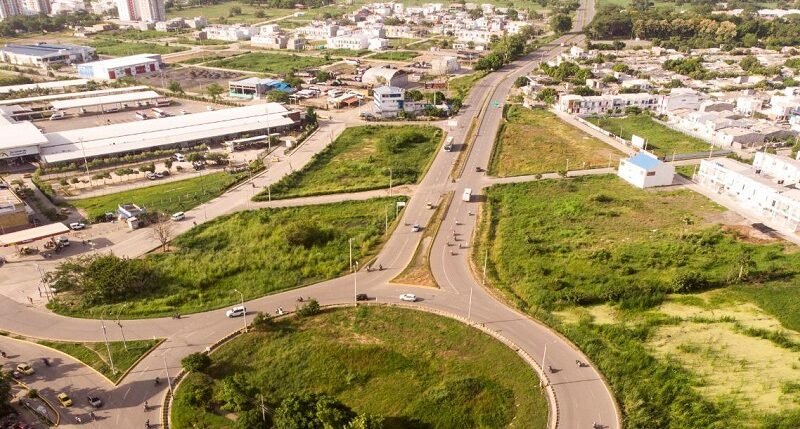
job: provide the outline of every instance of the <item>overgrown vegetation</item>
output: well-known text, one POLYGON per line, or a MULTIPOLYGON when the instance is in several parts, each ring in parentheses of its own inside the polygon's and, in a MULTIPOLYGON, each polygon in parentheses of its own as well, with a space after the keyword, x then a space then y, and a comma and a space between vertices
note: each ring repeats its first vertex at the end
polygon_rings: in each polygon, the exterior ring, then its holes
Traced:
POLYGON ((569 168, 578 169, 605 167, 616 163, 623 154, 605 143, 564 122, 554 114, 544 109, 528 109, 518 105, 511 105, 505 113, 505 121, 502 126, 490 165, 490 174, 498 176, 511 176, 555 172, 569 168))
MULTIPOLYGON (((390 169, 394 186, 418 182, 428 165, 441 140, 442 132, 437 128, 429 126, 364 126, 348 128, 328 147, 316 155, 306 167, 283 178, 271 187, 271 198, 287 198, 343 192, 353 192, 389 187, 390 169)), ((269 196, 266 191, 255 196, 255 200, 266 200, 269 196)))
MULTIPOLYGON (((324 427, 313 423, 320 415, 309 410, 320 409, 321 400, 338 411, 329 415, 346 417, 343 421, 351 421, 355 412, 383 416, 369 425, 355 425, 346 427, 396 429, 506 427, 522 421, 526 428, 542 428, 546 425, 547 405, 534 373, 514 352, 495 340, 456 321, 433 315, 393 308, 362 307, 329 311, 313 317, 276 321, 268 329, 251 332, 236 338, 211 355, 213 362, 205 374, 191 373, 176 394, 172 416, 175 428, 206 427, 231 427, 231 422, 222 413, 232 412, 239 416, 235 428, 269 428, 324 427), (268 408, 266 423, 261 420, 261 397, 268 408), (248 418, 246 427, 238 423, 243 417, 248 418), (249 421, 251 412, 258 418, 249 421)), ((338 423, 326 427, 345 427, 338 423)))
POLYGON ((268 53, 259 52, 257 53, 251 53, 209 62, 206 65, 213 67, 217 67, 229 69, 260 72, 272 74, 284 74, 296 71, 317 67, 324 65, 330 64, 334 61, 321 57, 305 56, 290 54, 268 53))
POLYGON ((666 294, 684 295, 711 289, 727 290, 727 296, 772 303, 763 308, 784 319, 787 308, 779 304, 787 301, 776 292, 796 283, 800 255, 784 244, 752 244, 707 221, 722 210, 700 195, 685 191, 643 192, 610 175, 492 187, 487 192, 488 206, 475 256, 489 252, 489 279, 517 306, 560 330, 585 351, 611 383, 622 406, 626 428, 679 428, 724 427, 748 422, 778 422, 764 427, 791 427, 792 415, 768 415, 722 397, 703 395, 695 387, 703 382, 692 373, 693 368, 653 354, 646 344, 661 328, 677 323, 676 319, 649 311, 663 303, 666 294), (614 306, 622 315, 620 323, 599 322, 589 315, 568 321, 553 313, 590 308, 602 304, 614 306))
POLYGON ((414 58, 421 55, 420 53, 415 51, 384 51, 370 56, 370 59, 380 60, 397 61, 406 61, 414 58))
POLYGON ((692 153, 708 151, 710 144, 697 138, 687 135, 656 122, 647 114, 631 114, 624 117, 590 117, 586 120, 629 141, 635 135, 644 138, 647 144, 647 150, 663 157, 668 157, 676 153, 692 153))
POLYGON ((395 214, 393 207, 398 198, 373 200, 291 208, 269 209, 241 212, 199 225, 173 240, 170 253, 151 254, 142 259, 121 259, 109 254, 66 260, 48 275, 47 281, 57 291, 57 298, 49 307, 60 313, 83 317, 96 317, 103 312, 130 317, 149 317, 210 310, 239 302, 239 296, 231 294, 234 289, 241 291, 247 299, 336 277, 349 270, 348 239, 353 239, 353 258, 363 261, 380 247, 384 239, 385 215, 391 223, 395 214))
POLYGON ((185 47, 164 45, 155 43, 131 42, 127 42, 123 40, 110 38, 100 38, 89 43, 97 50, 97 54, 101 55, 118 56, 125 56, 149 53, 154 54, 166 54, 184 51, 190 49, 185 47))

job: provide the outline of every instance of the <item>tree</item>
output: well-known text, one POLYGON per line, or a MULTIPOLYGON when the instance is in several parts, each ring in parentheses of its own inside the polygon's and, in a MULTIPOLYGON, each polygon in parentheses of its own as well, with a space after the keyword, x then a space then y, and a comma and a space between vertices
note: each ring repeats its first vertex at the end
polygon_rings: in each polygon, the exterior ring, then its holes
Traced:
POLYGON ((317 314, 321 312, 321 308, 318 301, 315 299, 311 299, 301 306, 302 307, 297 308, 297 317, 309 317, 317 314))
POLYGON ((171 169, 173 164, 173 159, 171 158, 169 158, 164 161, 165 168, 166 166, 167 170, 169 170, 171 169))
POLYGON ((316 127, 318 124, 318 116, 313 108, 309 106, 306 110, 305 121, 306 121, 306 125, 310 127, 316 127))
POLYGON ((152 173, 153 172, 155 171, 155 165, 152 163, 151 163, 139 167, 138 170, 143 173, 148 172, 152 173))
POLYGON ((382 416, 378 416, 367 414, 361 414, 351 421, 346 427, 346 429, 383 429, 384 418, 382 416))
POLYGON ((220 388, 216 390, 216 400, 221 403, 221 408, 228 411, 239 412, 253 408, 253 399, 256 392, 248 383, 245 375, 238 373, 231 376, 227 377, 222 380, 220 384, 220 388))
POLYGON ((227 153, 219 152, 207 152, 204 157, 206 161, 212 162, 217 165, 226 165, 229 161, 229 156, 227 153))
POLYGON ((11 377, 10 372, 0 370, 0 416, 5 416, 12 412, 13 410, 10 404, 10 402, 13 397, 11 390, 11 377))
POLYGON ((206 91, 208 94, 212 99, 212 100, 216 101, 219 96, 224 93, 224 88, 217 83, 215 82, 213 83, 212 83, 206 87, 206 91))
POLYGON ((229 8, 229 17, 233 17, 242 14, 242 10, 240 6, 234 6, 229 8))
POLYGON ((174 230, 174 223, 165 215, 158 215, 156 223, 153 224, 152 229, 153 237, 160 242, 162 248, 165 253, 168 249, 168 242, 172 239, 174 230))
POLYGON ((526 86, 528 83, 529 82, 527 77, 525 76, 520 76, 515 80, 514 85, 514 86, 518 88, 521 87, 526 86))
POLYGON ((283 91, 273 90, 268 93, 267 98, 269 102, 285 103, 289 102, 289 94, 283 91))
POLYGON ((292 394, 283 400, 273 416, 273 428, 278 429, 344 429, 349 422, 356 417, 354 412, 336 399, 324 394, 305 393, 301 394, 292 394))
POLYGON ((235 423, 235 429, 268 429, 272 427, 271 416, 267 413, 262 413, 262 411, 258 409, 251 409, 239 413, 235 423))
POLYGON ((572 26, 572 19, 569 15, 563 14, 556 14, 551 17, 550 22, 550 26, 551 30, 557 34, 562 34, 567 32, 571 30, 572 26))
POLYGON ((181 360, 181 364, 184 370, 194 372, 203 372, 210 366, 212 362, 210 357, 205 353, 196 352, 188 355, 181 360))
POLYGON ((181 85, 178 81, 172 80, 171 80, 168 85, 167 90, 174 93, 182 94, 185 92, 184 91, 181 85))
POLYGON ((548 104, 552 104, 556 102, 558 96, 558 92, 553 88, 544 88, 537 94, 536 98, 537 100, 548 104))
POLYGON ((254 16, 257 18, 262 19, 266 17, 266 14, 264 10, 263 9, 259 9, 254 12, 254 16))
POLYGON ((507 11, 506 15, 509 20, 517 20, 519 15, 517 10, 512 8, 509 8, 507 11))
POLYGON ((315 78, 317 82, 325 82, 333 79, 334 78, 333 74, 327 71, 322 70, 318 70, 315 75, 315 78))

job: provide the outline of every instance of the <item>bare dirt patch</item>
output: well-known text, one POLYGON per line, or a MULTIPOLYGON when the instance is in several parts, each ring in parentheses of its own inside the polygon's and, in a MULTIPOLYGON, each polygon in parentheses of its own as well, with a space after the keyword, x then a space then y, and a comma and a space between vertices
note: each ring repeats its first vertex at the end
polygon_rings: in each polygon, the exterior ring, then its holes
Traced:
POLYGON ((163 79, 159 76, 153 76, 142 79, 146 84, 159 87, 163 85, 168 85, 170 81, 175 81, 179 82, 184 90, 190 92, 204 92, 206 87, 212 83, 217 83, 226 89, 228 85, 228 81, 243 77, 245 74, 236 72, 226 71, 212 70, 195 67, 168 68, 163 79))

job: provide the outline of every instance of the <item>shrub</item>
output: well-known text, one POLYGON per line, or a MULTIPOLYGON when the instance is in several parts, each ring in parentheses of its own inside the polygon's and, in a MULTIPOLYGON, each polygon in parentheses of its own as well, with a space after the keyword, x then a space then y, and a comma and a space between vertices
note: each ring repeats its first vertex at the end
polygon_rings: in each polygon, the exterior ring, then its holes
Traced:
POLYGON ((196 372, 203 372, 210 366, 212 362, 210 357, 204 353, 196 352, 188 355, 181 360, 181 364, 183 368, 187 371, 196 372))
POLYGON ((297 315, 300 317, 308 317, 321 313, 321 308, 319 302, 315 299, 311 299, 297 309, 297 315))

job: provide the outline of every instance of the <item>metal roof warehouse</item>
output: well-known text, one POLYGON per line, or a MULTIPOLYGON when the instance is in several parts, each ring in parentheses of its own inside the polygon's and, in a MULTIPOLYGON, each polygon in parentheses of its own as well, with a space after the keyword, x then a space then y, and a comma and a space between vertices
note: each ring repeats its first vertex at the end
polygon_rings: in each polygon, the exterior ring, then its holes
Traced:
POLYGON ((0 93, 8 93, 14 91, 20 91, 33 90, 38 88, 45 89, 63 89, 72 87, 83 86, 88 83, 88 79, 74 79, 72 80, 68 80, 36 83, 5 86, 0 87, 0 93))
POLYGON ((57 100, 73 99, 90 97, 94 97, 114 94, 138 92, 151 89, 146 86, 133 86, 129 87, 113 88, 90 91, 56 94, 19 98, 4 100, 0 100, 0 105, 20 105, 49 102, 57 100))
POLYGON ((47 163, 55 163, 93 157, 111 155, 215 139, 237 138, 244 133, 266 130, 271 132, 292 126, 295 122, 289 117, 289 110, 277 103, 263 104, 149 120, 52 133, 46 135, 48 143, 40 147, 40 158, 47 163))
POLYGON ((127 93, 119 94, 105 95, 97 97, 71 99, 55 101, 51 103, 53 110, 64 110, 73 108, 77 108, 108 105, 144 101, 155 100, 161 98, 167 98, 154 91, 145 91, 141 92, 127 93))

